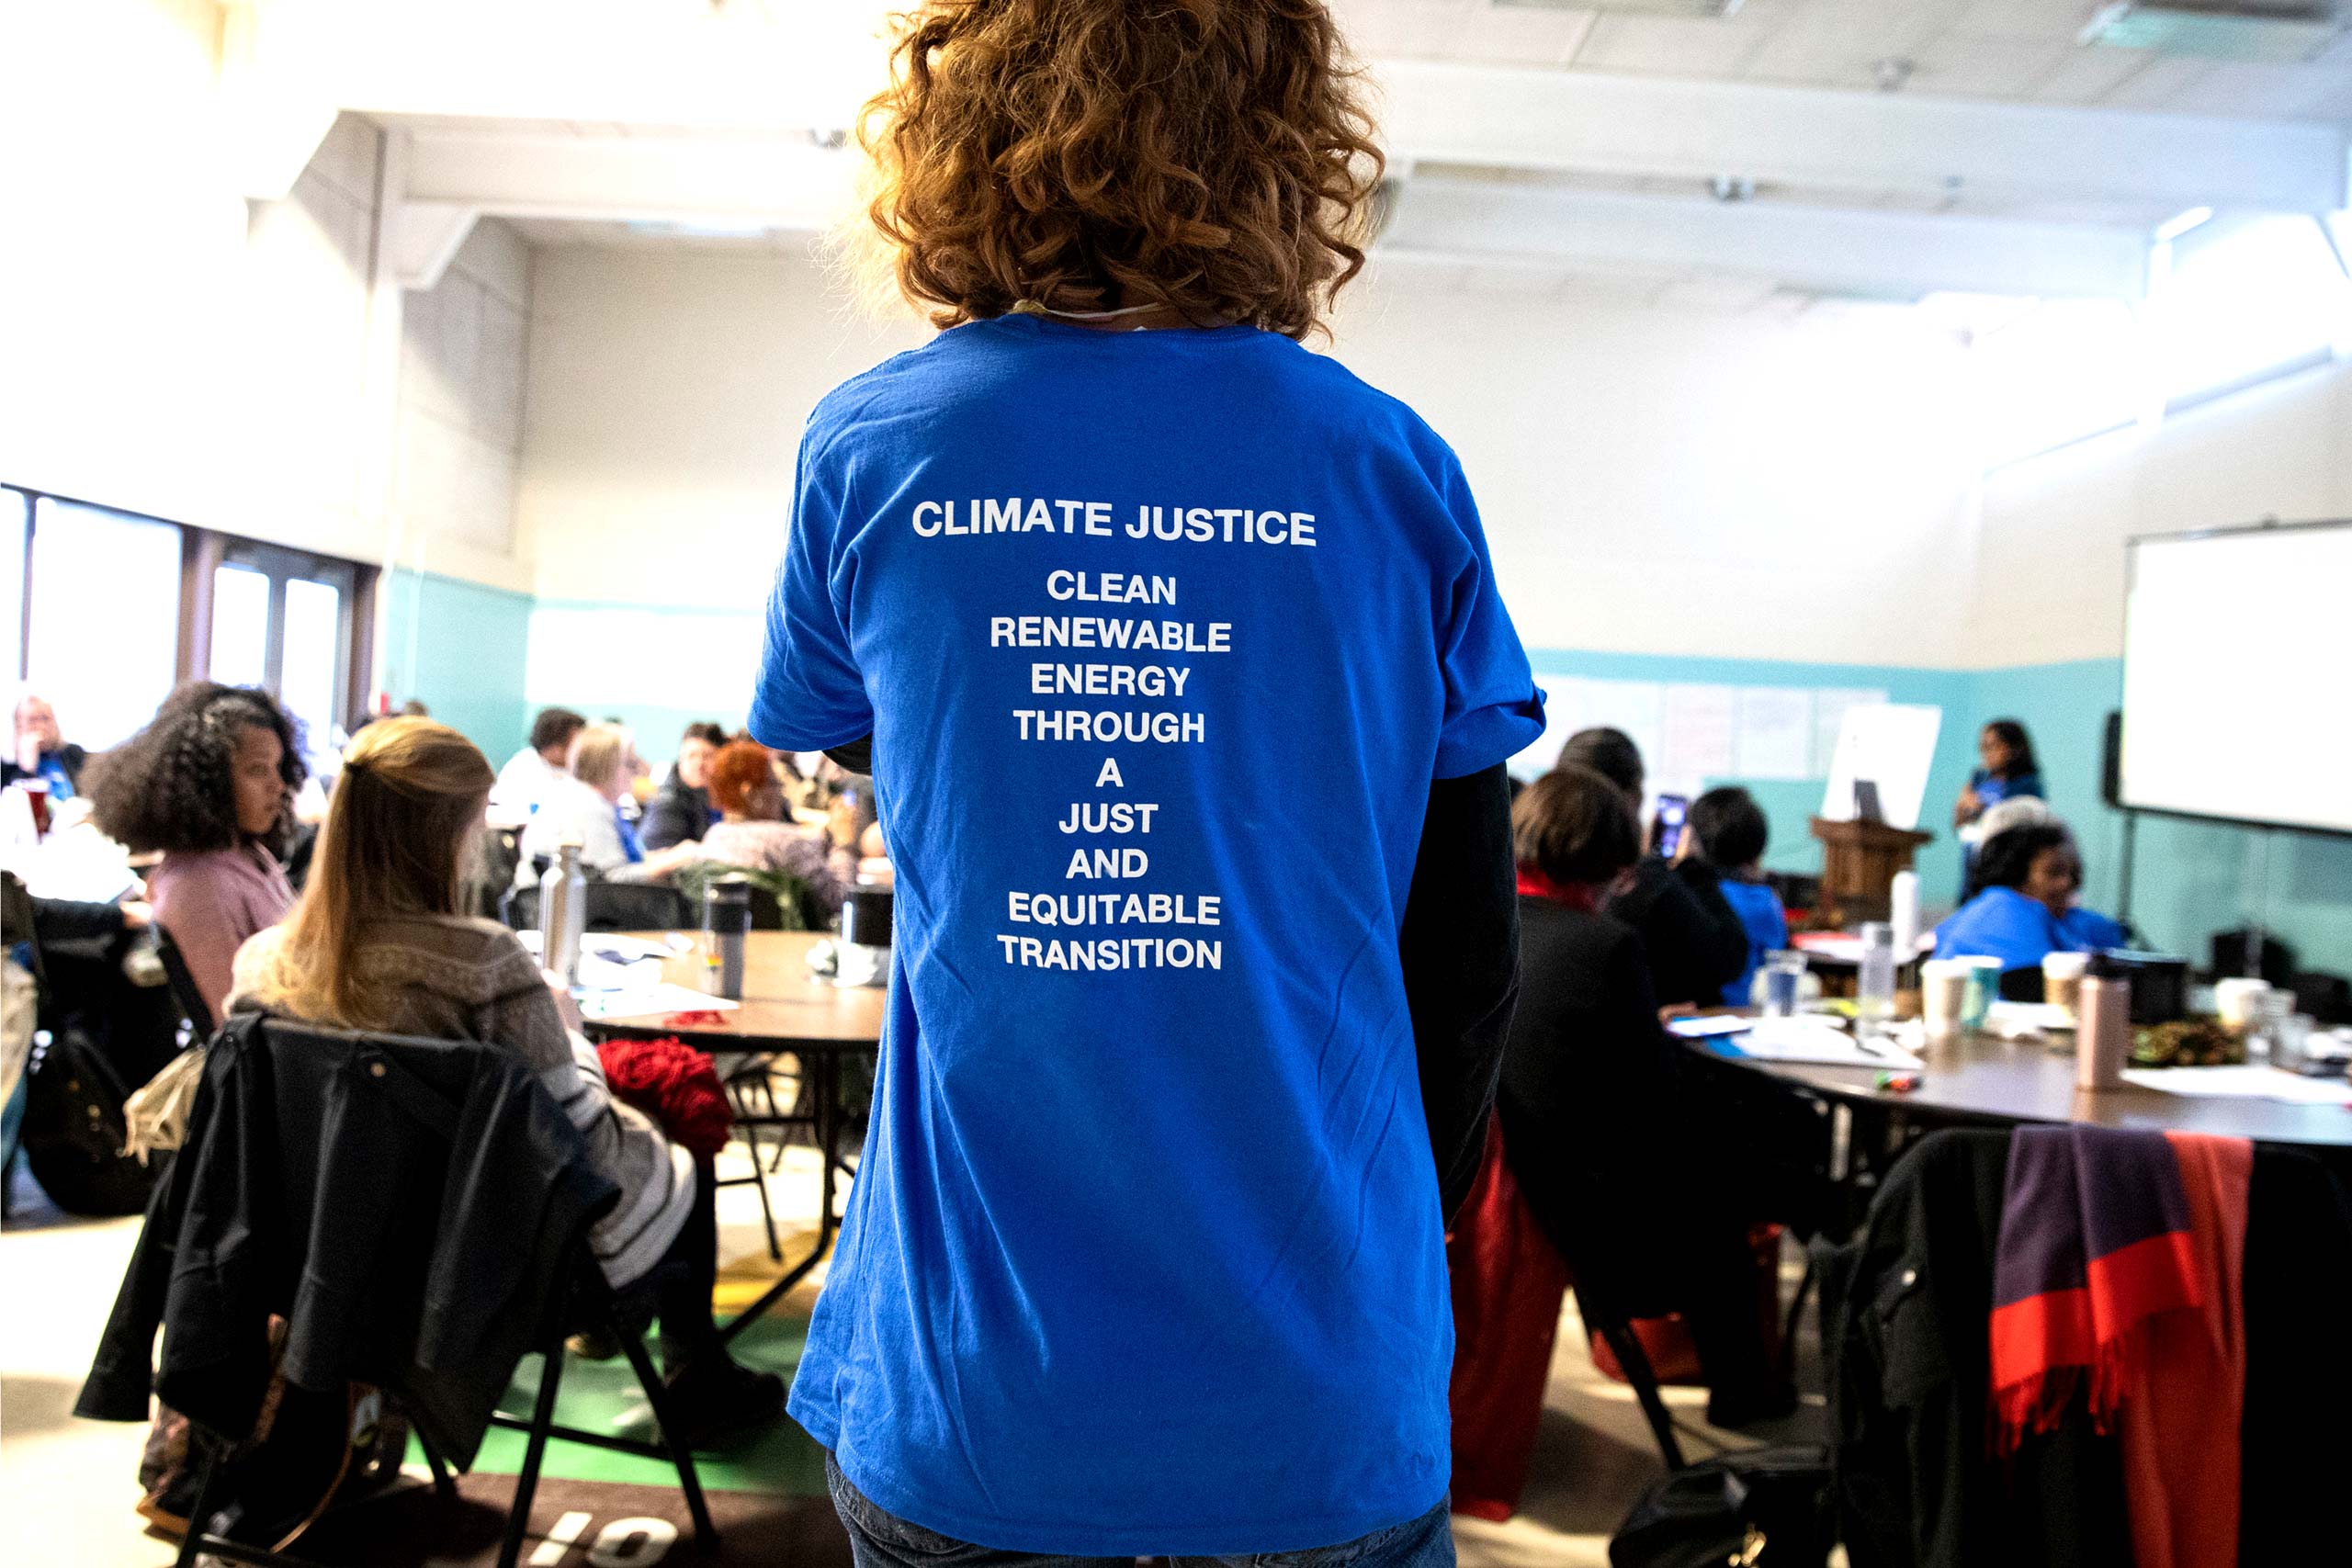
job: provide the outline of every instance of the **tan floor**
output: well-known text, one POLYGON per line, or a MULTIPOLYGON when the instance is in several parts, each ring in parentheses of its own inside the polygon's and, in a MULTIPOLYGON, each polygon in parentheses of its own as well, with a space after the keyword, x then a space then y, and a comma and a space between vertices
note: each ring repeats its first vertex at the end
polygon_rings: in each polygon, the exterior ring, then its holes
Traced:
MULTIPOLYGON (((69 1413, 138 1231, 137 1218, 88 1222, 35 1209, 0 1237, 0 1561, 15 1568, 164 1568, 172 1549, 145 1537, 130 1508, 143 1427, 75 1420, 69 1413)), ((1631 1392, 1594 1371, 1571 1310, 1559 1337, 1530 1485, 1520 1516, 1502 1525, 1456 1518, 1454 1534, 1463 1568, 1602 1568, 1608 1536, 1662 1467, 1631 1392)), ((1669 1390, 1690 1458, 1744 1442, 1804 1440, 1820 1423, 1816 1407, 1771 1430, 1734 1438, 1703 1427, 1702 1392, 1669 1390)), ((772 1186, 781 1224, 815 1215, 814 1153, 796 1148, 772 1186)), ((759 1248, 757 1200, 748 1188, 722 1192, 723 1257, 759 1248)))

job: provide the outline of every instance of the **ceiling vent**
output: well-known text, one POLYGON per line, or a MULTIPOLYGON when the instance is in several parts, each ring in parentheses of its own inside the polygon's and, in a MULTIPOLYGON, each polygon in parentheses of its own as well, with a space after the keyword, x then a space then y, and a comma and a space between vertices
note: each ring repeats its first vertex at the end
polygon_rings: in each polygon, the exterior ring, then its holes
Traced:
POLYGON ((1491 0, 1496 8, 1528 9, 1569 9, 1611 14, 1619 13, 1722 19, 1737 12, 1743 0, 1491 0))
POLYGON ((2352 6, 2342 0, 2122 0, 2101 7, 2081 33, 2081 42, 2228 61, 2289 62, 2311 59, 2352 24, 2352 6))

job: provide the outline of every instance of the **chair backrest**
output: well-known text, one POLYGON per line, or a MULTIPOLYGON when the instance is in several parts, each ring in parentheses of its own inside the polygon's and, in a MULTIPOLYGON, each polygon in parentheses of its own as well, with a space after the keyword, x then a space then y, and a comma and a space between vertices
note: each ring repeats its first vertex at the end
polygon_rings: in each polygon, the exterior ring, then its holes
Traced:
MULTIPOLYGON (((393 1388, 447 1455, 467 1462, 516 1358, 571 1292, 592 1222, 610 1208, 618 1190, 594 1168, 584 1141, 528 1065, 498 1045, 320 1028, 245 1013, 220 1032, 172 1182, 173 1224, 248 1224, 262 1280, 301 1281, 290 1297, 268 1304, 291 1319, 286 1376, 308 1387, 352 1377, 393 1388), (221 1193, 257 1179, 273 1198, 251 1217, 220 1213, 221 1193)), ((165 1320, 164 1353, 169 1371, 173 1325, 165 1320)), ((175 1227, 184 1252, 190 1232, 175 1227)))
POLYGON ((32 974, 45 985, 44 966, 33 901, 25 883, 13 872, 0 871, 0 934, 9 943, 23 942, 29 950, 32 974))
POLYGON ((166 975, 170 992, 198 1042, 210 1038, 217 1027, 217 1021, 177 946, 163 925, 157 924, 153 929, 157 955, 166 975))
MULTIPOLYGON (((586 886, 586 930, 591 931, 669 931, 695 929, 700 922, 692 903, 675 888, 658 884, 591 881, 586 886)), ((527 885, 510 890, 502 902, 502 917, 511 930, 534 930, 539 925, 539 888, 527 885)))

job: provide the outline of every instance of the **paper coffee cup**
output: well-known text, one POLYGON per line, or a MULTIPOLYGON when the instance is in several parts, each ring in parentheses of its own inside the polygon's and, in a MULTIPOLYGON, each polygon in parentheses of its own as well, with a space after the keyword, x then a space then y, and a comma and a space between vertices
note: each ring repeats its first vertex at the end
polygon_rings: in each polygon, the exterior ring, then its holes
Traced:
POLYGON ((2266 998, 2273 987, 2259 978, 2233 977, 2220 980, 2215 987, 2215 1007, 2221 1021, 2225 1027, 2245 1030, 2261 1019, 2266 998))
POLYGON ((1973 980, 1972 966, 1954 960, 1928 960, 1921 965, 1921 998, 1927 1032, 1931 1038, 1950 1038, 1965 1029, 1970 988, 1973 980))
POLYGON ((2041 965, 2044 981, 2044 1002, 2060 1008, 2070 1019, 2076 1014, 2079 986, 2087 970, 2088 953, 2056 951, 2044 956, 2041 965))

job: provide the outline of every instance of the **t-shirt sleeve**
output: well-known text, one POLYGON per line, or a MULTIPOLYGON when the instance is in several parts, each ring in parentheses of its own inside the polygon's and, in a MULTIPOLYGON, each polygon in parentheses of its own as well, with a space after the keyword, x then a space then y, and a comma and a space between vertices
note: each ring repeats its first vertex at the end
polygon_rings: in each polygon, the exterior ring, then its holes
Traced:
POLYGON ((865 737, 874 726, 872 708, 852 649, 845 609, 833 591, 844 499, 838 479, 811 458, 810 441, 805 435, 798 454, 790 533, 767 609, 763 656, 748 727, 754 739, 775 750, 820 750, 865 737))
POLYGON ((1444 780, 1467 775, 1506 761, 1540 739, 1544 730, 1544 698, 1532 675, 1529 661, 1499 594, 1474 497, 1457 463, 1448 461, 1445 478, 1447 505, 1470 550, 1470 559, 1455 576, 1439 643, 1445 705, 1432 777, 1444 780))

